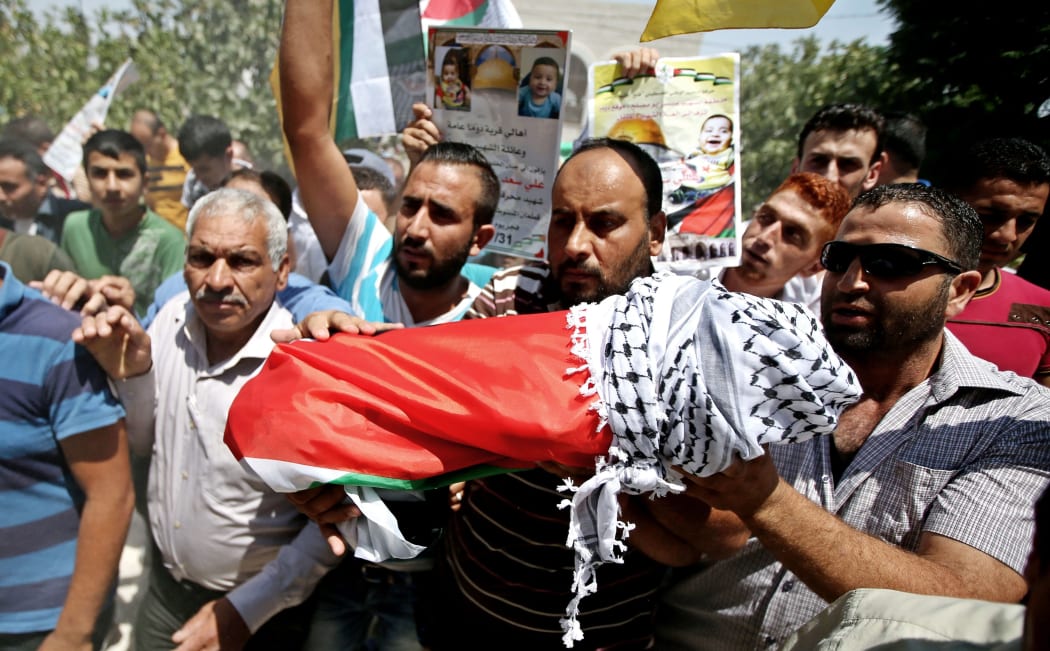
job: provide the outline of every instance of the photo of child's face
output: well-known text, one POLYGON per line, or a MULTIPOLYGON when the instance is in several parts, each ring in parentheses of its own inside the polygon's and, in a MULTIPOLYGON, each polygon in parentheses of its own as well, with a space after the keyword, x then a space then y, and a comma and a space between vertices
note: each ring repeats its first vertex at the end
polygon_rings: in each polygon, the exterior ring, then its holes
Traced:
POLYGON ((557 68, 553 66, 545 64, 538 64, 533 67, 530 74, 529 85, 534 103, 538 100, 547 98, 557 89, 558 73, 557 68))
POLYGON ((732 139, 732 125, 729 119, 721 116, 717 116, 708 119, 702 127, 700 137, 700 148, 704 153, 713 154, 723 151, 730 146, 732 139))
POLYGON ((450 83, 458 81, 458 73, 456 65, 451 63, 443 65, 442 69, 441 78, 444 83, 450 83))

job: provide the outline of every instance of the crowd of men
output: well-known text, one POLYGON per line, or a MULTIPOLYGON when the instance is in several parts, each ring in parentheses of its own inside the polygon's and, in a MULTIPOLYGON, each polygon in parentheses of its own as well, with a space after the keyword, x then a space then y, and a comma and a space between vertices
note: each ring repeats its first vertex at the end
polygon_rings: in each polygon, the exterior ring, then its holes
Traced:
MULTIPOLYGON (((659 166, 640 147, 622 140, 586 140, 562 163, 552 187, 547 260, 501 269, 471 262, 493 237, 500 182, 481 151, 445 140, 423 104, 401 136, 410 166, 403 181, 383 158, 366 150, 340 150, 329 129, 333 90, 330 1, 287 0, 279 59, 284 127, 298 185, 294 190, 274 172, 257 170, 219 117, 192 116, 173 134, 153 110, 136 110, 127 130, 102 128, 83 144, 83 169, 71 188, 42 163, 50 135, 37 119, 14 120, 0 135, 0 354, 10 360, 0 377, 0 581, 0 649, 102 648, 111 627, 118 558, 136 505, 149 530, 148 585, 131 630, 134 649, 561 649, 566 604, 573 598, 574 561, 560 487, 595 470, 549 465, 424 491, 384 491, 405 537, 427 549, 411 560, 356 557, 336 526, 362 516, 340 485, 281 495, 239 464, 223 439, 228 411, 239 390, 260 371, 277 341, 329 338, 336 330, 371 336, 385 329, 559 311, 626 292, 634 280, 667 274, 657 262, 666 231, 659 166)), ((874 619, 892 608, 900 628, 939 598, 938 608, 972 599, 966 630, 947 619, 939 634, 993 647, 1001 619, 1011 616, 1008 641, 1034 649, 1047 643, 1049 560, 1046 487, 1050 484, 1050 293, 1012 270, 1050 197, 1050 155, 1026 139, 996 138, 969 145, 938 186, 920 180, 925 128, 916 117, 843 102, 821 108, 801 128, 791 172, 745 223, 738 266, 705 268, 699 275, 729 290, 806 306, 819 318, 832 349, 853 368, 863 393, 841 416, 833 435, 776 447, 709 477, 685 476, 683 492, 658 499, 621 494, 618 509, 634 525, 622 563, 598 568, 598 591, 580 602, 581 649, 708 649, 799 648, 855 632, 859 612, 874 619)), ((655 66, 659 54, 646 48, 616 56, 628 78, 655 66)), ((889 644, 907 636, 887 625, 868 645, 889 644)))

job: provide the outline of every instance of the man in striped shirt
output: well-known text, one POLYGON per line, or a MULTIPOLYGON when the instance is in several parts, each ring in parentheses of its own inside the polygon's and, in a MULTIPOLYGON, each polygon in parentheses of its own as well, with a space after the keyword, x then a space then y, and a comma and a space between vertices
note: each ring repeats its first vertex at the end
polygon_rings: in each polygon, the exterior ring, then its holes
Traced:
MULTIPOLYGON (((518 648, 560 648, 563 632, 560 621, 572 596, 574 554, 564 543, 569 521, 567 511, 558 508, 567 495, 557 490, 564 474, 588 473, 594 470, 551 468, 505 474, 471 481, 453 498, 460 506, 449 527, 439 570, 441 600, 434 649, 490 648, 511 639, 518 648)), ((553 188, 549 264, 536 263, 498 273, 475 302, 467 318, 483 318, 563 309, 625 291, 633 279, 654 273, 651 258, 659 252, 665 232, 665 217, 660 208, 660 172, 655 162, 638 147, 625 141, 600 139, 584 143, 560 169, 553 188)), ((665 577, 666 563, 685 563, 681 555, 723 551, 722 544, 737 545, 717 536, 697 536, 700 549, 684 541, 684 529, 672 531, 653 520, 676 512, 676 499, 649 500, 624 497, 621 502, 626 518, 639 525, 628 541, 639 544, 627 553, 623 565, 605 564, 597 570, 598 591, 581 601, 579 618, 586 648, 644 649, 652 646, 652 622, 657 590, 665 577)), ((689 527, 698 531, 707 524, 701 515, 689 527)))
POLYGON ((72 342, 71 335, 80 322, 79 316, 55 305, 14 277, 6 263, 0 263, 0 353, 5 361, 0 377, 0 550, 0 649, 100 648, 112 621, 113 589, 133 503, 123 409, 111 393, 104 373, 86 351, 72 342))

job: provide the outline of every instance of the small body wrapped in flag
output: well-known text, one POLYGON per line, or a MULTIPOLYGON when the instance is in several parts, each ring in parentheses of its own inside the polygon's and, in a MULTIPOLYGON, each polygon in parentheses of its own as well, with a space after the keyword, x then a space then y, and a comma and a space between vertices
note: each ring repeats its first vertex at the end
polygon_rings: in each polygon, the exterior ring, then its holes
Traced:
POLYGON ((277 347, 262 372, 241 391, 229 413, 226 441, 235 454, 277 491, 296 491, 323 481, 384 488, 420 488, 551 461, 570 466, 595 466, 595 475, 573 491, 569 543, 577 552, 577 595, 566 612, 566 644, 580 638, 575 616, 578 600, 595 589, 593 568, 603 562, 620 560, 628 525, 619 521, 618 492, 663 494, 682 490, 677 469, 704 477, 721 471, 737 458, 748 460, 763 454, 764 444, 803 440, 833 431, 839 413, 860 395, 855 375, 830 349, 814 316, 801 306, 729 292, 719 284, 682 276, 659 275, 634 281, 626 295, 557 312, 387 332, 377 337, 342 335, 325 342, 301 342, 277 347))

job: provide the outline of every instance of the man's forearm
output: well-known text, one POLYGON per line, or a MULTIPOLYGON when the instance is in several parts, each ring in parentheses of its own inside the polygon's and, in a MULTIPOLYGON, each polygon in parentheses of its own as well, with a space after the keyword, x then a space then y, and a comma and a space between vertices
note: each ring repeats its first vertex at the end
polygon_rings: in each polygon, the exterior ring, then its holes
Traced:
POLYGON ((305 138, 328 138, 328 120, 333 92, 332 11, 332 0, 287 0, 279 53, 280 88, 284 118, 284 131, 292 145, 305 138))
POLYGON ((1015 601, 1023 595, 1023 580, 1018 594, 1015 572, 979 551, 957 542, 943 539, 937 550, 919 548, 917 553, 906 551, 855 529, 809 500, 784 481, 780 481, 767 503, 744 521, 761 543, 790 571, 822 598, 830 602, 849 591, 858 588, 882 588, 914 593, 994 600, 1015 601), (968 571, 979 566, 982 571, 968 571), (983 571, 990 566, 994 571, 983 571))
POLYGON ((115 451, 112 461, 103 463, 121 467, 103 470, 95 475, 102 480, 85 489, 86 497, 79 526, 74 569, 66 599, 55 630, 56 635, 69 639, 79 639, 82 635, 90 636, 116 576, 134 505, 134 496, 129 474, 126 446, 120 444, 115 451))

